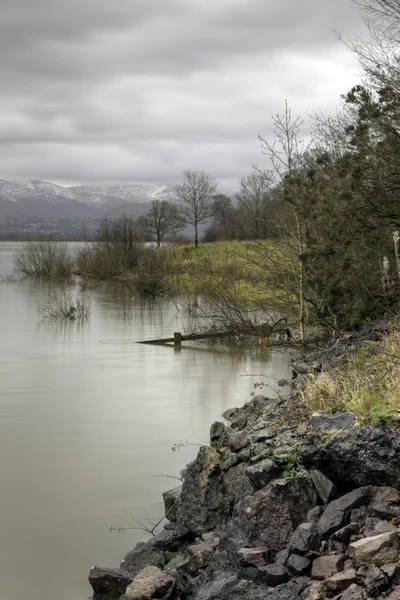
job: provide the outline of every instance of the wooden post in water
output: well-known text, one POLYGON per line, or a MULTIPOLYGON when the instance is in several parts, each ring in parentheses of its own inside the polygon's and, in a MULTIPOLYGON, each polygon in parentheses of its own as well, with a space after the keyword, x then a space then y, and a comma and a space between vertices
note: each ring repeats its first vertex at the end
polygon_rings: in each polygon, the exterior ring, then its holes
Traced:
POLYGON ((181 347, 182 341, 182 336, 181 332, 174 332, 174 346, 179 347, 181 347))

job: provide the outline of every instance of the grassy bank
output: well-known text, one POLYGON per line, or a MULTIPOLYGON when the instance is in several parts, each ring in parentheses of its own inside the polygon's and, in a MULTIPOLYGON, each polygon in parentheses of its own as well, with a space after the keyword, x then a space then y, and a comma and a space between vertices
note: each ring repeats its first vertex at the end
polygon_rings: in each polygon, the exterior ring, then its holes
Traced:
POLYGON ((377 345, 363 345, 350 355, 344 364, 328 372, 309 376, 303 395, 304 402, 309 410, 324 410, 331 413, 347 411, 355 413, 358 417, 360 424, 376 424, 380 422, 392 422, 399 416, 400 406, 400 326, 393 322, 390 328, 377 345))

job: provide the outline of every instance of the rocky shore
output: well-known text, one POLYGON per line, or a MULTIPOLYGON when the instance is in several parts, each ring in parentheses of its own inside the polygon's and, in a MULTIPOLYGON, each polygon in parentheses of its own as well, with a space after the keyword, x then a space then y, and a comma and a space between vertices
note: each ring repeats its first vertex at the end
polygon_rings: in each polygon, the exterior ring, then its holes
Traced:
POLYGON ((397 433, 384 427, 360 427, 353 413, 330 414, 319 412, 309 415, 302 406, 296 391, 309 371, 329 369, 358 343, 373 344, 380 335, 376 327, 360 340, 347 336, 329 344, 326 348, 294 364, 296 378, 292 393, 273 399, 260 395, 242 407, 229 410, 223 415, 224 421, 213 423, 210 433, 210 446, 200 448, 197 457, 187 468, 182 486, 164 493, 165 512, 168 522, 163 532, 145 543, 139 543, 124 559, 119 568, 93 568, 88 576, 94 592, 93 600, 173 600, 177 599, 204 600, 323 600, 328 597, 343 600, 361 600, 369 598, 400 599, 400 438, 397 433))

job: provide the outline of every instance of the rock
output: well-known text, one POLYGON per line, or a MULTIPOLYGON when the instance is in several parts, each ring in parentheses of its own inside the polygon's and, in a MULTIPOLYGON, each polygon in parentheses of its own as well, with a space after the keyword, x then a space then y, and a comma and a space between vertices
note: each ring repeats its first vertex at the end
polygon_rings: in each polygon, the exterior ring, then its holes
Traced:
POLYGON ((89 576, 89 582, 94 590, 93 600, 117 600, 125 591, 128 585, 132 583, 133 578, 132 574, 122 569, 118 569, 102 568, 94 566, 90 571, 89 576))
POLYGON ((210 432, 210 445, 212 446, 216 446, 220 445, 221 439, 222 438, 227 435, 226 434, 226 427, 224 423, 216 421, 211 425, 210 432))
POLYGON ((318 522, 318 526, 322 536, 328 536, 348 524, 350 517, 350 511, 354 508, 367 504, 372 494, 373 489, 370 487, 364 487, 353 490, 337 499, 332 501, 328 504, 318 522))
POLYGON ((159 549, 154 546, 154 540, 152 539, 147 542, 141 542, 137 543, 134 549, 127 554, 120 564, 120 568, 132 574, 136 574, 147 565, 161 567, 159 549))
POLYGON ((312 469, 309 473, 312 480, 314 484, 318 494, 323 504, 326 504, 332 500, 337 496, 337 491, 336 487, 326 475, 317 469, 312 469))
POLYGON ((321 540, 318 528, 316 523, 308 523, 306 522, 299 525, 293 534, 288 544, 289 551, 299 554, 306 554, 311 550, 318 550, 321 540))
POLYGON ((246 597, 246 600, 264 600, 266 592, 266 586, 258 586, 252 582, 247 580, 239 580, 236 575, 229 575, 231 574, 216 572, 212 580, 205 583, 197 590, 193 596, 193 600, 242 600, 246 597))
POLYGON ((168 574, 153 566, 148 566, 141 570, 136 576, 134 580, 127 588, 125 594, 121 598, 121 600, 145 600, 155 598, 162 600, 168 600, 172 594, 175 583, 175 579, 168 574))
POLYGON ((259 568, 258 572, 261 579, 267 583, 270 587, 275 587, 284 583, 289 579, 289 575, 288 570, 284 565, 280 564, 272 564, 259 568))
POLYGON ((250 435, 250 439, 253 444, 259 443, 264 441, 269 440, 275 437, 276 433, 274 429, 267 427, 255 432, 250 435))
POLYGON ((310 559, 296 554, 291 554, 286 563, 287 568, 292 574, 297 575, 301 575, 305 574, 309 570, 311 563, 310 559))
POLYGON ((322 514, 324 509, 322 506, 316 506, 310 510, 307 514, 307 519, 306 517, 307 522, 317 522, 322 514))
POLYGON ((400 586, 398 586, 386 599, 387 600, 399 600, 400 596, 400 586))
POLYGON ((357 422, 357 418, 355 414, 347 412, 339 412, 334 414, 330 414, 323 411, 315 411, 310 418, 310 425, 313 430, 319 431, 323 430, 329 432, 347 430, 353 428, 357 422))
POLYGON ((341 597, 341 600, 364 600, 366 597, 362 588, 356 584, 352 583, 343 594, 341 597))
POLYGON ((400 487, 400 437, 383 429, 370 427, 355 428, 350 416, 342 417, 340 422, 339 415, 326 415, 316 421, 298 448, 297 460, 309 468, 315 466, 321 470, 334 481, 347 482, 354 486, 374 485, 400 487), (338 425, 337 431, 333 426, 338 425))
POLYGON ((215 550, 219 543, 220 538, 213 533, 213 534, 207 536, 205 540, 196 544, 189 546, 186 551, 190 559, 190 572, 194 573, 198 570, 207 566, 213 558, 215 550))
POLYGON ((265 545, 274 552, 284 549, 294 531, 305 519, 308 511, 316 504, 317 496, 311 480, 306 476, 277 480, 272 482, 266 487, 243 500, 238 508, 236 521, 239 529, 248 532, 249 539, 255 545, 265 545))
POLYGON ((397 562, 400 551, 400 534, 397 530, 393 532, 389 532, 359 540, 350 544, 348 550, 349 555, 359 563, 367 566, 372 564, 378 567, 391 562, 397 562))
POLYGON ((263 600, 300 600, 299 591, 299 585, 295 582, 289 582, 276 587, 269 590, 263 600))
POLYGON ((400 562, 396 562, 398 563, 392 563, 386 564, 381 567, 382 570, 389 578, 394 584, 399 585, 400 583, 400 562))
POLYGON ((264 547, 247 548, 243 548, 239 550, 238 554, 240 566, 247 567, 251 566, 258 569, 266 566, 266 562, 265 557, 268 556, 268 548, 264 547))
POLYGON ((287 560, 288 560, 290 554, 289 550, 286 548, 276 553, 274 563, 275 561, 275 564, 285 565, 287 560))
POLYGON ((345 558, 344 554, 335 554, 331 555, 327 555, 319 557, 314 560, 312 565, 311 576, 314 579, 324 580, 331 576, 340 572, 343 570, 344 562, 345 558))
POLYGON ((394 531, 397 529, 394 525, 387 521, 380 521, 374 526, 374 531, 378 533, 384 533, 394 531))
POLYGON ((224 448, 219 450, 220 454, 220 468, 222 472, 228 470, 237 464, 241 460, 237 453, 232 452, 226 448, 224 448))
POLYGON ((180 497, 182 489, 182 484, 176 487, 163 493, 163 497, 164 505, 165 515, 168 520, 172 522, 176 522, 177 518, 177 513, 180 503, 180 497))
POLYGON ((251 495, 254 491, 253 487, 250 482, 246 472, 248 466, 244 463, 240 463, 227 471, 223 474, 220 488, 223 499, 224 510, 226 514, 231 514, 237 502, 246 496, 251 495))
POLYGON ((331 540, 338 541, 347 545, 348 545, 351 537, 355 535, 358 529, 356 523, 349 523, 349 524, 335 532, 331 536, 331 540))
POLYGON ((251 466, 247 467, 247 474, 252 484, 258 489, 265 487, 271 481, 279 476, 282 470, 277 466, 275 462, 269 459, 265 459, 251 466))
POLYGON ((332 576, 325 580, 324 584, 327 590, 335 592, 339 592, 344 590, 348 588, 351 584, 355 583, 356 577, 356 573, 354 569, 351 569, 332 576))
POLYGON ((386 575, 382 570, 372 564, 368 569, 364 584, 366 590, 369 595, 378 596, 382 592, 388 588, 388 579, 386 575))
POLYGON ((318 582, 319 583, 314 583, 310 586, 304 590, 300 597, 306 600, 326 600, 326 589, 323 584, 318 582))
POLYGON ((232 452, 238 452, 243 449, 247 447, 250 443, 250 439, 247 437, 240 435, 233 435, 235 436, 230 436, 227 443, 229 448, 232 452))
POLYGON ((200 448, 197 459, 191 463, 188 469, 182 488, 177 516, 177 522, 196 534, 200 534, 206 531, 214 530, 223 520, 223 515, 218 511, 223 505, 223 499, 220 490, 220 480, 219 455, 216 449, 204 446, 200 448))

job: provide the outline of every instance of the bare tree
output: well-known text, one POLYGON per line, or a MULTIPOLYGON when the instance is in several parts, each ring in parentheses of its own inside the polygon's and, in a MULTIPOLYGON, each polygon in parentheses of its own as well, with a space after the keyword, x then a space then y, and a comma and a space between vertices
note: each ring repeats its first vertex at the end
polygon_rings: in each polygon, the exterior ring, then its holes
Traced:
POLYGON ((236 195, 239 205, 239 212, 240 218, 244 225, 245 229, 251 238, 259 239, 263 237, 263 233, 266 217, 266 204, 271 195, 270 190, 270 185, 268 179, 260 171, 253 170, 250 174, 240 180, 239 189, 236 195))
POLYGON ((183 173, 184 179, 183 183, 175 187, 175 192, 182 204, 179 208, 181 217, 184 222, 193 226, 195 230, 195 247, 198 247, 198 225, 205 222, 213 215, 213 195, 216 193, 218 185, 213 177, 203 171, 199 171, 185 170, 183 173))
POLYGON ((158 249, 160 247, 165 235, 179 231, 184 228, 184 224, 178 208, 175 204, 168 203, 167 201, 153 200, 149 212, 144 216, 139 218, 138 221, 139 226, 145 235, 149 237, 152 241, 156 241, 158 249))

